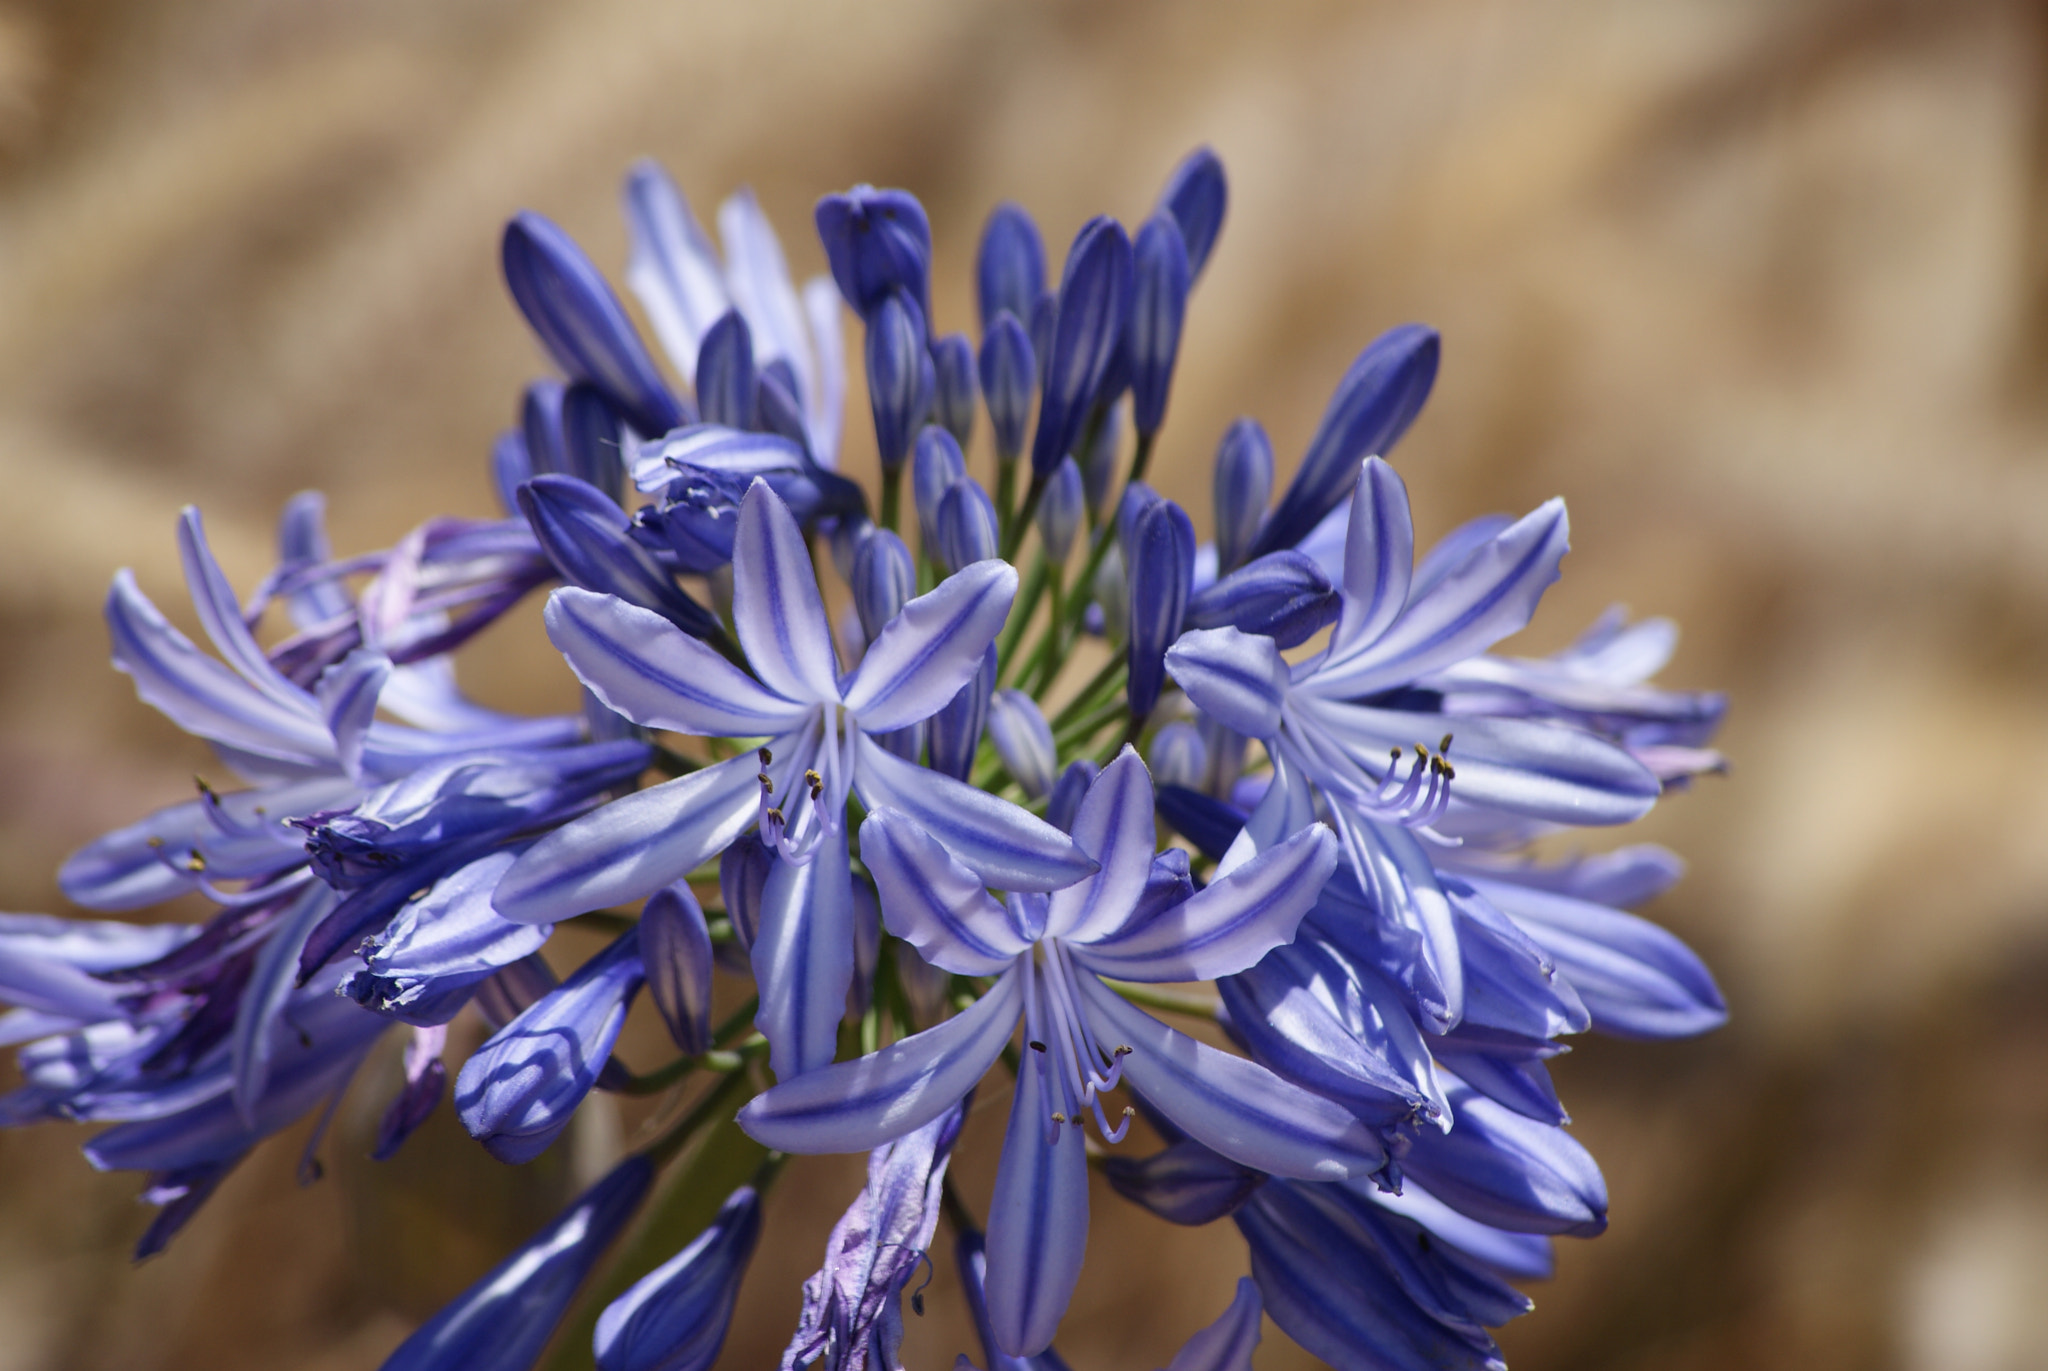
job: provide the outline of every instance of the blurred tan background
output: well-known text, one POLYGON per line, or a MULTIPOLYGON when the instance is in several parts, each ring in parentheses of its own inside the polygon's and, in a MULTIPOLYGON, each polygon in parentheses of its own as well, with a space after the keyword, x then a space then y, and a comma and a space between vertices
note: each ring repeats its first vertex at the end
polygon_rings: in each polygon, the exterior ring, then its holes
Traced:
MULTIPOLYGON (((934 220, 938 326, 968 327, 973 243, 992 203, 1014 197, 1038 215, 1055 256, 1089 213, 1138 219, 1183 151, 1211 142, 1231 172, 1231 217, 1201 288, 1156 472, 1205 521, 1209 452, 1234 414, 1261 416, 1290 469, 1344 365, 1380 329, 1417 318, 1445 332, 1441 384, 1397 458, 1429 536, 1475 514, 1567 496, 1576 548, 1526 647, 1557 646, 1612 600, 1681 619, 1687 634, 1668 684, 1730 689, 1733 774, 1668 801, 1643 829, 1691 858, 1693 875, 1650 912, 1693 940, 1721 975, 1734 1022, 1696 1044, 1581 1043, 1559 1082, 1613 1189, 1611 1233, 1564 1247, 1559 1274, 1502 1341, 1515 1368, 2018 1368, 2048 1365, 2038 1322, 2048 1269, 2048 13, 2034 5, 1863 0, 1444 0, 1431 4, 541 3, 527 0, 46 0, 0 6, 0 908, 60 909, 55 864, 96 832, 185 794, 206 754, 159 721, 108 668, 97 603, 119 564, 174 606, 173 513, 196 500, 240 585, 262 573, 278 502, 307 485, 326 489, 339 548, 380 546, 430 512, 489 513, 484 454, 540 360, 496 278, 497 228, 519 206, 557 217, 616 278, 625 254, 615 186, 634 156, 658 155, 705 217, 734 184, 754 185, 802 273, 822 268, 807 216, 817 194, 862 180, 914 189, 934 220)), ((526 1234, 633 1123, 595 1109, 569 1149, 529 1173, 499 1168, 443 1117, 384 1168, 361 1161, 389 1064, 346 1108, 324 1183, 293 1185, 299 1131, 244 1166, 164 1259, 130 1270, 135 1179, 91 1174, 66 1128, 0 1135, 0 1368, 372 1368, 409 1328, 526 1234)), ((1089 1267, 1060 1344, 1078 1371, 1157 1365, 1222 1307, 1244 1256, 1233 1228, 1171 1232, 1100 1193, 1089 1267)), ((772 1365, 858 1164, 797 1170, 777 1194, 725 1367, 772 1365)), ((571 698, 528 614, 479 643, 467 677, 493 701, 540 709, 571 698)), ((929 1319, 912 1321, 911 1367, 945 1368, 964 1344, 944 1259, 929 1319)), ((1308 1364, 1269 1324, 1263 1368, 1308 1364)))

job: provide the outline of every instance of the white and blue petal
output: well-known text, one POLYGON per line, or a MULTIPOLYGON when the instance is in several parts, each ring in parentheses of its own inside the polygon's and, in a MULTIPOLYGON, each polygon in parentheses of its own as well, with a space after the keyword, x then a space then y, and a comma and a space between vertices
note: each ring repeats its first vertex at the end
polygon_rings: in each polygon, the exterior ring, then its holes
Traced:
POLYGON ((1032 1357, 1049 1347, 1078 1282, 1085 1252, 1088 1224, 1088 1173, 1086 1151, 1080 1126, 1060 1127, 1049 1141, 1054 1100, 1045 1091, 1046 1072, 1028 1060, 1019 1074, 989 1210, 985 1288, 990 1327, 998 1347, 1013 1357, 1032 1357))
POLYGON ((757 478, 743 499, 734 544, 733 623, 750 664, 765 685, 788 700, 839 702, 837 660, 808 545, 788 508, 766 483, 757 478))
POLYGON ((1376 455, 1363 463, 1351 505, 1344 560, 1343 604, 1330 646, 1329 662, 1343 662, 1356 650, 1368 649, 1397 619, 1408 602, 1414 551, 1414 539, 1407 490, 1395 470, 1376 455))
POLYGON ((1065 833, 1015 805, 965 783, 895 757, 863 734, 857 737, 855 790, 869 812, 888 807, 902 811, 941 843, 952 856, 994 888, 1051 892, 1092 874, 1098 865, 1065 833))
POLYGON ((770 1041, 770 1065, 778 1080, 785 1082, 832 1062, 854 972, 854 916, 844 820, 831 824, 808 860, 801 864, 779 859, 768 874, 749 957, 760 992, 755 1024, 770 1041))
POLYGON ((886 926, 892 934, 914 945, 926 962, 961 975, 996 975, 1007 969, 1036 939, 1020 935, 1002 906, 990 895, 981 878, 954 859, 936 839, 900 811, 884 808, 871 813, 861 828, 861 857, 874 878, 886 926))
POLYGON ((1226 628, 1192 630, 1184 634, 1166 651, 1166 671, 1204 714, 1245 737, 1269 738, 1280 732, 1282 708, 1289 684, 1288 668, 1273 638, 1226 628))
POLYGON ((1100 867, 1091 877, 1052 893, 1046 935, 1084 944, 1123 927, 1144 893, 1158 845, 1154 812, 1154 795, 1150 775, 1135 750, 1127 746, 1092 782, 1074 818, 1072 833, 1075 844, 1100 867))
POLYGON ((1007 562, 992 560, 974 563, 949 577, 931 592, 909 601, 880 631, 847 681, 842 695, 846 706, 869 732, 887 732, 927 718, 950 702, 979 670, 987 650, 1005 623, 1017 590, 1017 574, 1007 562))

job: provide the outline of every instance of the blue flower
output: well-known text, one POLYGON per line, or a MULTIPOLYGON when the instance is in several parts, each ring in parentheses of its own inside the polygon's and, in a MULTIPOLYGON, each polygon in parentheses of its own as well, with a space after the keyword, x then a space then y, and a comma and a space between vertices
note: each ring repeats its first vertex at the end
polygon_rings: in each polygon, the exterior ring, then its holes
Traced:
POLYGON ((598 1371, 709 1371, 723 1346, 741 1280, 760 1234, 761 1212, 759 1192, 751 1185, 734 1190, 704 1231, 668 1261, 641 1279, 603 1311, 595 1328, 594 1349, 598 1371))

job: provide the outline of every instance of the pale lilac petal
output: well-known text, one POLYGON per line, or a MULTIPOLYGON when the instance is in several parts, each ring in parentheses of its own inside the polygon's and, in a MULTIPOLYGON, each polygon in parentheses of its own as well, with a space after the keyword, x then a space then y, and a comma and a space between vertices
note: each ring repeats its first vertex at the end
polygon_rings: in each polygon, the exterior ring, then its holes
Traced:
POLYGON ((945 706, 973 677, 1008 616, 1017 588, 1017 574, 1007 562, 991 560, 972 564, 949 577, 931 592, 911 600, 881 629, 843 689, 845 705, 869 732, 886 732, 922 720, 945 706))
POLYGON ((301 708, 308 695, 273 666, 257 643, 244 620, 240 603, 214 558, 207 543, 199 510, 189 505, 181 512, 178 534, 181 561, 192 602, 204 630, 230 666, 266 696, 290 708, 301 708))
POLYGON ((1103 1042, 1133 1048, 1123 1059, 1125 1081, 1189 1135, 1228 1158, 1273 1175, 1325 1181, 1368 1175, 1384 1167, 1387 1156, 1376 1134, 1346 1110, 1285 1081, 1257 1064, 1208 1046, 1168 1028, 1122 998, 1090 974, 1075 975, 1091 1027, 1103 1042))
POLYGON ((277 1023, 297 983, 299 954, 311 930, 335 907, 338 897, 333 890, 311 880, 278 921, 259 954, 241 998, 230 1035, 230 1064, 234 1104, 244 1123, 254 1126, 256 1108, 267 1084, 277 1023))
POLYGON ((315 694, 331 734, 341 768, 353 779, 361 779, 363 751, 382 691, 394 668, 390 658, 378 648, 360 647, 321 674, 315 694))
POLYGON ((942 1023, 856 1060, 829 1065, 777 1085, 759 1095, 738 1113, 740 1127, 765 1146, 796 1154, 867 1151, 938 1118, 978 1082, 1001 1053, 1023 1011, 1020 974, 1013 965, 973 1007, 942 1023))
POLYGON ((802 865, 779 859, 768 875, 750 958, 760 993, 755 1025, 770 1041, 770 1065, 778 1080, 784 1083, 832 1062, 854 970, 852 893, 843 819, 802 865))
POLYGON ((764 684, 785 698, 809 702, 838 702, 836 659, 808 545, 788 508, 766 483, 757 479, 743 498, 734 548, 733 622, 749 661, 764 684))
POLYGON ((797 379, 800 400, 807 398, 815 388, 815 371, 806 331, 805 317, 777 236, 750 189, 742 188, 722 202, 717 217, 727 265, 726 279, 735 304, 749 325, 757 362, 762 366, 779 359, 788 361, 797 379))
POLYGON ((803 398, 813 458, 827 469, 836 468, 846 387, 846 368, 841 323, 841 297, 830 275, 820 275, 805 282, 801 295, 817 363, 816 386, 803 398))
POLYGON ((731 844, 758 817, 758 758, 746 754, 614 801, 553 831, 520 857, 498 887, 493 901, 500 915, 518 923, 555 923, 582 913, 642 899, 681 878, 731 844))
POLYGON ((1281 843, 1317 821, 1314 800, 1302 768, 1281 752, 1273 753, 1274 769, 1272 780, 1218 863, 1218 876, 1226 875, 1253 857, 1281 843))
POLYGON ((674 430, 660 439, 640 444, 630 457, 630 473, 637 489, 647 493, 662 492, 677 476, 680 468, 689 467, 741 477, 801 470, 803 460, 801 448, 788 438, 773 433, 741 430, 718 424, 697 423, 674 430))
POLYGON ((1296 687, 1330 700, 1355 698, 1397 686, 1483 651, 1527 624, 1544 590, 1558 578, 1558 564, 1568 548, 1568 522, 1562 501, 1552 499, 1479 548, 1427 590, 1411 599, 1398 621, 1366 650, 1358 650, 1347 662, 1314 664, 1297 681, 1296 687))
POLYGON ((1382 943, 1412 947, 1412 962, 1399 970, 1400 979, 1416 997, 1432 1031, 1443 1032, 1456 1025, 1464 1013, 1463 968, 1453 912, 1426 850, 1408 830, 1395 826, 1353 821, 1339 816, 1352 835, 1352 856, 1360 885, 1375 896, 1382 943))
POLYGON ((874 878, 888 931, 914 945, 926 962, 962 975, 993 975, 1004 971, 1031 942, 1019 936, 999 903, 988 893, 981 878, 953 859, 936 839, 900 812, 884 808, 871 814, 861 827, 861 856, 874 878))
POLYGON ((1376 641, 1400 615, 1408 600, 1414 553, 1414 541, 1408 496, 1404 485, 1391 466, 1375 455, 1364 462, 1352 502, 1346 543, 1343 605, 1330 647, 1330 662, 1339 662, 1376 641))
POLYGON ((1019 1074, 990 1206, 987 1235, 985 1289, 991 1331, 1000 1350, 1023 1358, 1043 1352, 1051 1343, 1077 1285, 1085 1252, 1088 1224, 1088 1172, 1085 1146, 1079 1124, 1058 1129, 1057 1141, 1047 1142, 1053 1103, 1044 1090, 1044 1072, 1028 1062, 1019 1074))
POLYGON ((1158 845, 1151 778, 1135 750, 1128 746, 1093 781, 1077 812, 1071 830, 1079 849, 1100 864, 1095 876, 1053 893, 1045 935, 1082 943, 1107 934, 1123 926, 1144 892, 1158 845))
POLYGON ((767 690, 698 639, 688 636, 663 616, 614 597, 566 586, 551 595, 544 615, 549 638, 578 676, 606 705, 640 725, 713 738, 769 736, 793 729, 815 705, 788 701, 767 690))
POLYGON ((856 739, 857 761, 855 787, 863 805, 871 812, 886 807, 900 810, 936 838, 952 856, 995 888, 1019 891, 1051 891, 1067 886, 1097 870, 1097 864, 1066 834, 1019 807, 952 778, 894 757, 863 734, 856 739))
POLYGON ((1270 738, 1281 730, 1281 710, 1289 683, 1289 670, 1274 639, 1228 627, 1185 632, 1166 653, 1166 670, 1204 714, 1236 732, 1252 738, 1270 738))
POLYGON ((1254 1352, 1261 1338, 1263 1307, 1256 1283, 1249 1277, 1241 1277, 1232 1301, 1217 1321, 1192 1335, 1169 1364, 1167 1371, 1251 1371, 1254 1352))
POLYGON ((686 378, 695 376, 698 347, 704 333, 729 307, 722 271, 713 247, 682 195, 662 167, 649 159, 635 164, 624 186, 623 200, 630 245, 625 277, 675 369, 686 378))
POLYGON ((1292 941, 1300 921, 1314 904, 1340 859, 1339 845, 1328 827, 1317 824, 1232 870, 1189 898, 1134 928, 1070 948, 1076 960, 1103 976, 1136 982, 1188 982, 1232 975, 1254 965, 1272 948, 1292 941))

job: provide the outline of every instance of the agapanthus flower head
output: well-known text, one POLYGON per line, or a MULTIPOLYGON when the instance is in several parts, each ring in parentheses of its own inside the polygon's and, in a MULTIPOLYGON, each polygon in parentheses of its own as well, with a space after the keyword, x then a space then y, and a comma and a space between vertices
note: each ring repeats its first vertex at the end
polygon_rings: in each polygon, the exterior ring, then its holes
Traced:
POLYGON ((559 374, 527 385, 489 463, 506 519, 429 519, 384 552, 336 559, 313 495, 286 507, 277 570, 243 603, 188 512, 178 530, 187 584, 212 654, 182 636, 123 572, 107 603, 118 668, 242 780, 105 836, 65 863, 63 888, 81 904, 122 911, 197 892, 216 906, 204 923, 141 926, 0 915, 0 1039, 24 1044, 0 1125, 63 1117, 112 1125, 87 1146, 95 1166, 139 1170, 158 1213, 139 1250, 159 1251, 262 1138, 333 1107, 385 1031, 405 1024, 403 1080, 382 1105, 375 1155, 391 1156, 450 1093, 461 1122, 497 1160, 526 1163, 561 1139, 592 1090, 671 1094, 632 1154, 395 1352, 389 1366, 529 1368, 569 1315, 584 1279, 650 1193, 675 1249, 622 1256, 593 1344, 606 1371, 690 1371, 717 1359, 755 1246, 783 1240, 766 1197, 794 1154, 865 1151, 870 1162, 811 1279, 783 1367, 892 1371, 944 1219, 989 1371, 1066 1371, 1053 1345, 1087 1250, 1091 1160, 1122 1199, 1171 1224, 1236 1223, 1251 1255, 1230 1307, 1171 1356, 1170 1371, 1245 1371, 1264 1316, 1334 1367, 1499 1366, 1491 1330, 1529 1307, 1509 1281, 1548 1275, 1551 1237, 1600 1233, 1608 1194, 1548 1071, 1574 1034, 1674 1038, 1716 1027, 1727 1012, 1706 966, 1675 937, 1628 910, 1677 879, 1678 859, 1651 846, 1538 863, 1535 839, 1637 819, 1666 791, 1714 769, 1722 697, 1655 687, 1676 631, 1613 613, 1548 658, 1503 655, 1557 575, 1569 538, 1563 502, 1468 522, 1418 557, 1405 486, 1385 457, 1418 417, 1439 366, 1438 335, 1418 324, 1383 332, 1345 373, 1278 503, 1274 450, 1256 419, 1191 436, 1171 424, 1173 377, 1230 201, 1221 160, 1201 148, 1177 166, 1134 233, 1106 215, 1085 222, 1054 273, 1031 215, 1007 203, 989 215, 974 265, 977 338, 936 315, 932 221, 910 191, 859 186, 818 200, 813 218, 829 273, 798 286, 762 207, 743 189, 719 206, 717 249, 675 183, 651 162, 626 178, 627 283, 666 359, 656 357, 597 265, 549 218, 519 213, 501 245, 507 287, 559 374), (456 690, 450 652, 549 584, 544 626, 584 701, 580 713, 526 720, 479 707, 456 690), (838 472, 847 311, 856 319, 882 478, 875 498, 838 472), (948 1173, 971 1102, 986 1079, 1009 1115, 983 1213, 948 1173), (1150 472, 1213 450, 1209 539, 1150 472), (676 1055, 638 1072, 616 1050, 643 988, 676 1055), (602 948, 569 966, 554 927, 581 918, 607 932, 602 948), (488 1031, 464 1061, 448 1059, 471 1009, 488 1031), (655 1189, 656 1171, 687 1155, 691 1182, 655 1189))

